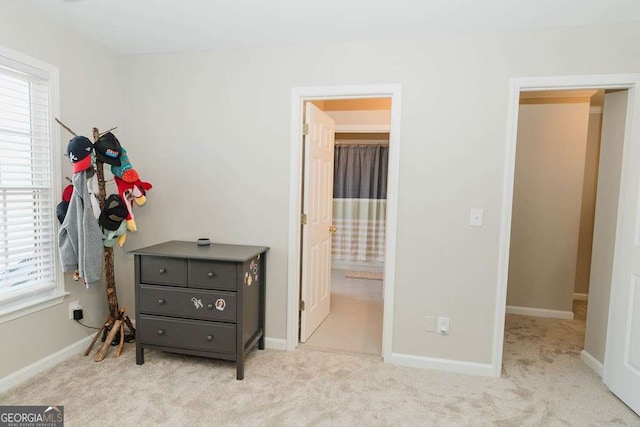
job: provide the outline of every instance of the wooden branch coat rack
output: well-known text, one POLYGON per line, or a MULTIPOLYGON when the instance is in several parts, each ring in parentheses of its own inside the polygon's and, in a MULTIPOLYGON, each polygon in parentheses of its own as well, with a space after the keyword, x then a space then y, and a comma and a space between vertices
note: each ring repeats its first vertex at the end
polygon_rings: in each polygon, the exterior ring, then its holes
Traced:
MULTIPOLYGON (((130 319, 127 315, 124 307, 119 307, 115 284, 113 247, 104 247, 103 251, 106 285, 106 293, 109 311, 108 317, 83 355, 89 355, 98 338, 101 337, 102 345, 95 355, 94 360, 98 362, 104 359, 113 340, 119 335, 119 344, 114 357, 119 357, 123 349, 125 341, 125 326, 127 327, 135 339, 135 329, 130 319)), ((104 163, 96 159, 96 171, 99 189, 98 198, 101 211, 102 210, 106 199, 106 194, 104 172, 104 163)), ((101 135, 117 128, 100 133, 98 129, 93 127, 93 139, 95 143, 101 135)), ((58 119, 54 119, 65 129, 75 136, 78 135, 58 119)))

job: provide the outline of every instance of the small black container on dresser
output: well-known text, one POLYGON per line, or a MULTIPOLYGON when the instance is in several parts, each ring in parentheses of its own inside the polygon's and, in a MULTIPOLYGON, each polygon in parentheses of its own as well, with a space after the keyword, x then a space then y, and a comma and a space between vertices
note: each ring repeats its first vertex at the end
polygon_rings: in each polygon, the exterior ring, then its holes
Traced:
POLYGON ((267 247, 219 244, 199 245, 195 242, 171 241, 132 251, 135 257, 136 335, 136 364, 144 364, 144 348, 236 361, 237 379, 241 381, 244 377, 244 361, 247 354, 257 345, 259 349, 264 349, 266 258, 267 247))

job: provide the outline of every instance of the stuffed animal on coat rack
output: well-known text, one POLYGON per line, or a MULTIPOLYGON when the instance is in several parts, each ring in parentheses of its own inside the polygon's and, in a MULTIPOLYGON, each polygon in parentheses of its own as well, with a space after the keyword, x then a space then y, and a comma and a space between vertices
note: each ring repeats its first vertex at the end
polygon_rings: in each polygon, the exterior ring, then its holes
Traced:
MULTIPOLYGON (((147 182, 141 181, 139 175, 132 165, 125 149, 113 134, 107 132, 98 139, 95 144, 97 159, 103 162, 111 165, 111 171, 114 176, 114 180, 118 188, 118 193, 127 210, 126 222, 127 226, 127 230, 133 232, 137 230, 132 208, 132 200, 140 207, 146 203, 146 192, 152 188, 151 184, 147 182)), ((117 230, 109 230, 110 232, 105 235, 105 245, 112 245, 113 239, 117 238, 121 247, 126 239, 126 233, 118 233, 117 230)))
POLYGON ((118 192, 127 209, 128 213, 126 219, 127 225, 127 229, 132 232, 138 231, 134 218, 131 201, 135 201, 140 206, 146 202, 146 191, 150 190, 153 186, 149 183, 138 180, 132 183, 131 182, 127 182, 114 175, 114 179, 118 188, 118 192))

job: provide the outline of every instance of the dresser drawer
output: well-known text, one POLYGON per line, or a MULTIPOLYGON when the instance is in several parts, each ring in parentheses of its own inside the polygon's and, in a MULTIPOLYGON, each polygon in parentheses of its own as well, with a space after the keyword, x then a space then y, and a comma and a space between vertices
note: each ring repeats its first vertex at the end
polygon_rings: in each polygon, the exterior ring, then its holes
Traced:
POLYGON ((140 275, 142 283, 155 284, 163 284, 177 286, 187 286, 187 261, 183 259, 162 257, 145 256, 141 258, 141 266, 140 275))
POLYGON ((189 260, 189 287, 208 289, 213 289, 236 290, 236 263, 221 262, 197 260, 189 260))
POLYGON ((236 293, 232 292, 199 290, 194 290, 187 288, 172 288, 161 286, 140 285, 139 294, 139 309, 141 313, 164 315, 197 319, 236 322, 236 293))
POLYGON ((234 354, 236 343, 236 325, 192 320, 170 319, 153 316, 139 315, 140 324, 138 328, 138 332, 140 343, 207 351, 234 354))

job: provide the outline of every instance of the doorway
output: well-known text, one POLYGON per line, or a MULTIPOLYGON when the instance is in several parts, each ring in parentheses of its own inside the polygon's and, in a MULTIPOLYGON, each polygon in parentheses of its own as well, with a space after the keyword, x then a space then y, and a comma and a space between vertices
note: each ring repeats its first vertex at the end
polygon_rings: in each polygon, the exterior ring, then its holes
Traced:
POLYGON ((391 98, 365 98, 361 99, 332 99, 305 102, 305 125, 308 130, 304 137, 302 207, 307 220, 302 226, 301 273, 300 295, 303 306, 300 311, 300 344, 302 348, 374 356, 382 356, 383 285, 389 143, 389 134, 391 118, 391 98), (333 135, 324 134, 322 129, 333 130, 333 135), (328 219, 324 221, 324 212, 328 212, 328 219))
MULTIPOLYGON (((600 143, 599 126, 602 114, 591 114, 597 108, 602 112, 603 91, 589 90, 573 91, 540 91, 528 92, 520 94, 512 215, 507 301, 507 313, 565 319, 573 319, 573 299, 578 287, 585 299, 588 286, 583 276, 589 276, 591 247, 600 143), (589 134, 590 122, 594 122, 593 131, 589 134)), ((607 151, 612 143, 607 142, 603 148, 607 151)))
POLYGON ((302 140, 303 130, 303 107, 305 102, 309 101, 385 98, 391 98, 391 121, 389 131, 389 148, 386 213, 384 248, 384 291, 382 337, 382 359, 391 355, 391 340, 393 332, 393 305, 395 270, 395 254, 397 219, 397 185, 399 166, 399 153, 401 84, 385 85, 301 88, 295 88, 292 93, 292 121, 289 242, 289 272, 287 330, 287 350, 294 350, 298 345, 300 302, 301 253, 302 231, 301 227, 303 202, 302 194, 303 186, 302 140))
MULTIPOLYGON (((538 90, 566 90, 602 88, 611 91, 628 91, 628 96, 618 104, 622 106, 621 159, 621 171, 618 177, 620 192, 614 192, 613 205, 618 209, 613 219, 616 225, 613 247, 609 254, 613 253, 611 273, 607 279, 611 287, 611 297, 608 306, 608 319, 603 374, 603 380, 610 390, 637 412, 640 410, 640 397, 631 391, 640 387, 640 371, 635 367, 640 365, 640 341, 631 338, 640 334, 640 322, 632 315, 640 309, 640 298, 633 300, 640 265, 637 248, 640 234, 638 204, 638 186, 640 178, 640 150, 638 138, 638 127, 640 123, 639 105, 636 89, 640 83, 640 75, 615 75, 611 76, 589 76, 519 79, 511 80, 511 105, 508 130, 504 201, 503 205, 498 290, 497 296, 494 353, 494 375, 500 376, 502 366, 505 312, 507 301, 507 283, 510 272, 510 242, 513 223, 514 183, 516 160, 516 144, 519 114, 520 93, 538 90)), ((605 99, 605 116, 607 103, 605 99)))
POLYGON ((577 358, 592 354, 603 362, 608 307, 602 301, 608 302, 616 226, 617 200, 609 196, 619 194, 623 138, 628 94, 626 90, 613 93, 594 90, 540 91, 521 93, 519 110, 510 249, 505 335, 505 373, 520 369, 518 361, 525 360, 543 370, 551 363, 564 363, 565 359, 581 364, 577 358), (588 310, 587 306, 590 289, 595 293, 588 310))

